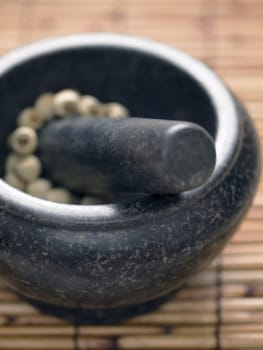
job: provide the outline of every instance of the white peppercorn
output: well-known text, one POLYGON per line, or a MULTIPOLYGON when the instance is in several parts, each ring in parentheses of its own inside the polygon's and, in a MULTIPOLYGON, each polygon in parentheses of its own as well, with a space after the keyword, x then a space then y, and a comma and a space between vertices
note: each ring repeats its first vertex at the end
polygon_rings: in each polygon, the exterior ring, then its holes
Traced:
POLYGON ((79 109, 79 113, 83 116, 98 116, 101 114, 102 110, 100 102, 95 97, 87 95, 80 97, 80 99, 78 109, 79 109))
POLYGON ((35 107, 36 111, 40 114, 45 121, 52 119, 55 113, 54 108, 54 94, 52 93, 44 93, 38 97, 35 103, 35 107))
POLYGON ((8 143, 13 152, 6 158, 5 167, 5 181, 14 187, 37 197, 60 203, 69 203, 76 204, 81 203, 84 205, 98 204, 103 202, 103 198, 90 196, 85 196, 81 199, 64 188, 52 188, 52 183, 48 180, 43 178, 39 178, 42 168, 40 160, 33 154, 38 146, 38 136, 35 130, 39 129, 47 122, 56 117, 62 117, 78 115, 94 117, 106 117, 119 118, 128 116, 128 110, 122 105, 118 103, 110 103, 104 104, 94 97, 89 95, 80 96, 77 91, 67 89, 54 94, 50 92, 44 93, 37 98, 33 107, 29 107, 23 110, 19 115, 17 119, 18 128, 12 132, 8 138, 8 143))
POLYGON ((26 126, 22 126, 18 128, 13 132, 12 132, 8 139, 9 145, 15 152, 21 155, 24 155, 29 154, 34 152, 37 147, 38 143, 38 138, 36 132, 31 128, 26 126))
POLYGON ((52 188, 47 192, 46 199, 53 202, 68 204, 71 200, 71 196, 69 191, 65 189, 61 188, 52 188))
POLYGON ((19 161, 15 168, 16 174, 23 180, 27 182, 32 181, 38 178, 41 172, 41 163, 39 159, 39 158, 34 155, 29 155, 20 161, 19 161))
POLYGON ((18 179, 17 175, 12 172, 8 173, 5 174, 4 180, 10 185, 14 187, 19 190, 23 191, 25 187, 25 185, 23 181, 19 178, 18 179))
POLYGON ((58 92, 54 97, 54 105, 55 113, 59 116, 61 117, 66 116, 70 116, 78 113, 78 106, 79 104, 80 96, 77 91, 76 91, 68 89, 58 92))
POLYGON ((41 178, 34 180, 35 181, 29 183, 26 188, 26 192, 31 195, 37 197, 44 199, 46 198, 48 192, 51 188, 51 183, 49 180, 42 178, 41 178))
POLYGON ((11 153, 6 159, 5 165, 5 169, 6 173, 15 172, 15 168, 17 164, 24 156, 19 155, 15 153, 11 153))
POLYGON ((26 108, 20 113, 17 120, 17 124, 20 126, 26 126, 30 127, 34 129, 38 129, 44 124, 44 120, 42 116, 38 113, 36 109, 32 108, 26 108))
POLYGON ((112 102, 113 103, 108 103, 104 105, 105 116, 107 116, 113 118, 119 118, 128 117, 129 115, 127 108, 123 106, 124 105, 118 103, 112 102))
POLYGON ((89 196, 84 196, 81 201, 81 204, 84 205, 92 205, 99 204, 99 200, 95 197, 89 196))

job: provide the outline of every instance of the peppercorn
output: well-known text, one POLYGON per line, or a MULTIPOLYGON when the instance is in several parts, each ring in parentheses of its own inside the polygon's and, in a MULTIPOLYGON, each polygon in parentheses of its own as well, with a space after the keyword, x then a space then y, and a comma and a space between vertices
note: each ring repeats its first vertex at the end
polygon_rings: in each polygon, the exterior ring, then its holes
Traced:
POLYGON ((48 180, 43 178, 39 178, 42 168, 39 158, 32 154, 36 149, 38 145, 38 136, 35 130, 43 126, 44 124, 57 116, 62 117, 78 115, 95 117, 103 117, 108 116, 114 118, 119 118, 128 116, 128 111, 124 106, 118 103, 112 103, 102 104, 99 100, 92 96, 88 95, 80 96, 77 91, 67 89, 54 94, 49 92, 43 94, 38 97, 33 107, 25 108, 19 115, 17 120, 18 128, 11 133, 8 139, 8 143, 13 152, 6 158, 5 167, 6 174, 4 178, 10 185, 31 195, 44 199, 60 203, 70 203, 75 204, 80 203, 84 205, 98 204, 103 202, 103 198, 89 196, 85 196, 81 199, 63 188, 52 188, 52 183, 48 180))
POLYGON ((108 103, 104 105, 105 116, 107 116, 113 118, 119 118, 128 117, 129 115, 127 108, 123 106, 124 105, 118 103, 112 102, 113 103, 108 103))
POLYGON ((26 192, 31 195, 37 197, 44 199, 46 198, 47 193, 51 188, 51 182, 48 180, 43 178, 39 178, 29 183, 26 188, 26 192))
POLYGON ((55 113, 54 108, 54 94, 52 93, 44 93, 38 97, 35 103, 35 108, 36 110, 41 116, 45 121, 51 120, 54 116, 55 113))
POLYGON ((23 191, 25 187, 25 185, 23 181, 19 178, 12 172, 8 173, 6 173, 5 177, 4 175, 4 180, 10 185, 19 190, 23 191))
POLYGON ((40 114, 33 108, 26 108, 20 113, 17 120, 17 124, 20 126, 26 126, 30 127, 34 129, 38 129, 44 124, 44 120, 40 114))
POLYGON ((55 113, 59 116, 61 117, 66 116, 71 116, 78 113, 78 108, 79 104, 80 96, 77 91, 72 90, 69 89, 58 92, 54 97, 54 105, 55 113))
POLYGON ((16 174, 23 180, 27 182, 37 179, 41 172, 41 163, 38 157, 34 155, 28 155, 28 156, 19 161, 16 166, 15 169, 16 174))
POLYGON ((24 156, 21 156, 15 153, 11 153, 6 159, 5 165, 5 169, 6 173, 14 172, 17 164, 24 156))
POLYGON ((101 105, 99 101, 95 97, 87 95, 81 97, 78 108, 81 115, 85 117, 86 116, 99 116, 102 111, 101 105))
POLYGON ((71 200, 71 196, 69 191, 65 189, 61 188, 53 188, 49 190, 46 195, 46 199, 53 202, 68 204, 71 200))
POLYGON ((11 133, 8 140, 9 142, 9 146, 17 153, 21 155, 24 155, 29 154, 34 152, 37 147, 38 143, 38 138, 36 133, 31 127, 25 126, 20 126, 22 127, 18 127, 15 131, 11 133))
POLYGON ((99 199, 98 201, 96 197, 86 196, 84 196, 81 201, 81 204, 84 205, 94 205, 99 203, 99 199))

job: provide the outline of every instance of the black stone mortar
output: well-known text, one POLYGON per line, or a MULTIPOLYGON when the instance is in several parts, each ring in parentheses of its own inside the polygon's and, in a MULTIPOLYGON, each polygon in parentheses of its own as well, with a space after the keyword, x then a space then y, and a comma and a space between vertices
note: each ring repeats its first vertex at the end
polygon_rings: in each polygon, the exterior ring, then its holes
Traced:
POLYGON ((34 100, 43 92, 70 88, 79 90, 81 94, 91 94, 103 101, 117 101, 127 106, 133 116, 181 120, 198 123, 210 133, 215 140, 217 160, 213 174, 205 184, 197 189, 174 195, 145 196, 111 204, 84 206, 57 204, 34 198, 11 187, 1 180, 0 185, 0 273, 7 284, 21 294, 34 300, 63 307, 118 310, 160 298, 179 288, 191 275, 205 266, 218 254, 240 223, 251 203, 258 182, 260 165, 258 140, 250 119, 243 107, 216 76, 208 68, 181 52, 151 41, 118 35, 92 34, 53 39, 31 45, 8 54, 0 59, 0 104, 1 108, 0 131, 0 171, 4 175, 4 161, 7 153, 6 144, 7 135, 15 128, 17 113, 23 108, 33 104, 34 100))

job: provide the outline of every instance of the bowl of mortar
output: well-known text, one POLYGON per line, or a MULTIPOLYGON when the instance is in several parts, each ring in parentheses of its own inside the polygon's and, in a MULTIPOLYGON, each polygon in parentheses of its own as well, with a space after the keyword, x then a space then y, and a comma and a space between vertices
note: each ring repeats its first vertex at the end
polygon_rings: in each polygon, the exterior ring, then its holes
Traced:
POLYGON ((84 94, 92 94, 105 101, 119 101, 129 108, 132 116, 194 122, 200 125, 213 137, 216 151, 216 164, 212 174, 204 184, 196 189, 172 195, 147 195, 127 201, 108 204, 83 206, 58 204, 35 198, 16 190, 0 179, 0 274, 9 286, 25 296, 54 305, 92 309, 118 308, 143 303, 165 295, 176 289, 193 274, 211 261, 222 249, 240 223, 251 203, 259 177, 259 146, 252 122, 241 104, 216 75, 201 63, 179 51, 149 40, 113 34, 84 34, 47 40, 13 51, 0 59, 0 103, 1 107, 0 130, 0 168, 3 176, 7 136, 14 129, 16 116, 20 110, 29 105, 43 92, 72 88, 84 94))

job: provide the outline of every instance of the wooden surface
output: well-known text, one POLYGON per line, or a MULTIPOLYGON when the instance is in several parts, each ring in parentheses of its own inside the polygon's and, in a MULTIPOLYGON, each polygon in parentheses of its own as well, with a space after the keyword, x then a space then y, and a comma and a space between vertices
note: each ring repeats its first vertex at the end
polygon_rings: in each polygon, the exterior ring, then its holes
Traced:
MULTIPOLYGON (((240 349, 247 350, 263 348, 263 182, 261 182, 254 204, 243 224, 223 253, 211 266, 190 281, 188 286, 179 292, 175 297, 155 311, 113 326, 81 326, 67 322, 44 313, 22 301, 12 292, 2 285, 0 289, 0 350, 33 349, 65 350, 70 349, 163 349, 240 349)), ((31 41, 52 36, 78 32, 101 31, 118 32, 146 36, 180 48, 211 66, 229 85, 243 101, 253 117, 261 139, 263 135, 263 1, 257 0, 83 0, 0 0, 0 54, 31 41)))

